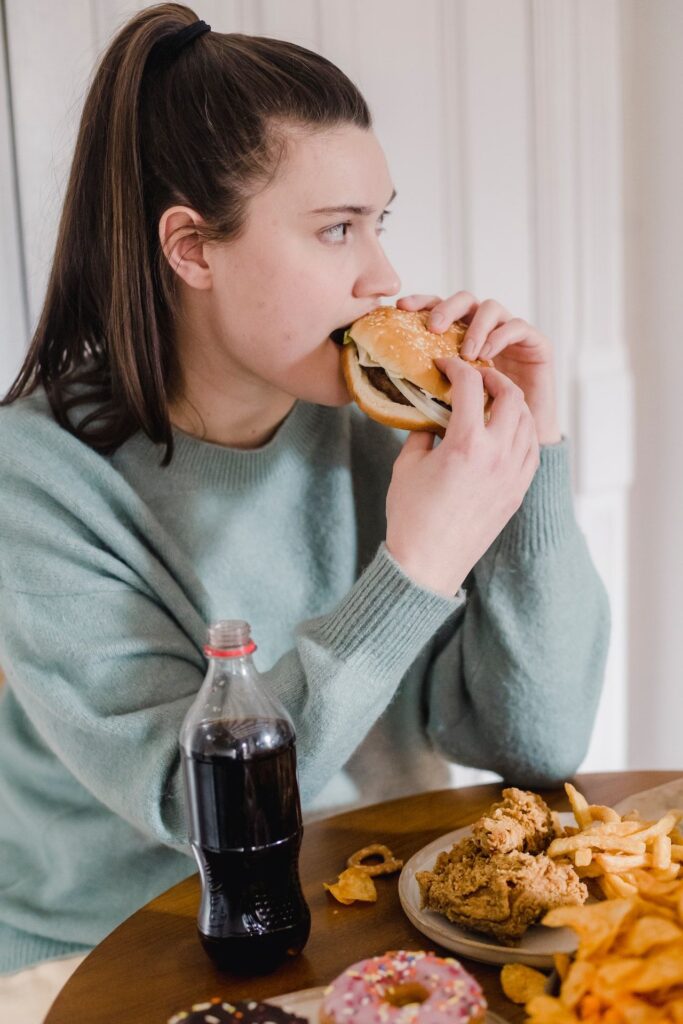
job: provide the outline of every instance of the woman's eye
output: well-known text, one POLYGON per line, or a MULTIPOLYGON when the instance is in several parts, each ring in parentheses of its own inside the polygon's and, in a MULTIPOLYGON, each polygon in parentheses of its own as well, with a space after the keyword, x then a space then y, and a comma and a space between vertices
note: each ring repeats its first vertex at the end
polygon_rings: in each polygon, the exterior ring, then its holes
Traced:
MULTIPOLYGON (((321 234, 326 240, 335 243, 342 242, 347 236, 347 230, 353 226, 352 221, 346 221, 332 226, 322 231, 321 234)), ((387 210, 382 213, 378 219, 378 225, 376 229, 376 234, 382 234, 386 230, 384 226, 385 218, 392 212, 387 210)))
POLYGON ((346 229, 351 227, 351 222, 344 222, 325 229, 322 233, 328 240, 335 241, 339 241, 346 237, 346 229))

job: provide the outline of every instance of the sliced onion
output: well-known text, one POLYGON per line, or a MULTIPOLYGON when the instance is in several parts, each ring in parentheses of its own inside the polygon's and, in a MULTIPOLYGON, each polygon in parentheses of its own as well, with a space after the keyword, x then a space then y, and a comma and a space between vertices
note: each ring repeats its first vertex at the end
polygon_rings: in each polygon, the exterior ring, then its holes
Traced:
POLYGON ((423 390, 402 378, 392 375, 377 362, 371 358, 361 346, 356 343, 359 365, 366 368, 378 368, 383 369, 387 376, 395 386, 414 407, 430 420, 443 428, 447 427, 451 417, 451 412, 442 406, 423 390))
POLYGON ((385 371, 390 380, 415 408, 432 421, 444 428, 448 426, 452 413, 439 404, 422 390, 404 379, 395 376, 385 371))

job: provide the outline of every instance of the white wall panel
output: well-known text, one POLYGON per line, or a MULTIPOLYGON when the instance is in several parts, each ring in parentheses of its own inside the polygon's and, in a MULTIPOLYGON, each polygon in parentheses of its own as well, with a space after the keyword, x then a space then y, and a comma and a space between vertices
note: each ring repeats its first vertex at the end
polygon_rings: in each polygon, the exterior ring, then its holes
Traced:
POLYGON ((445 276, 447 225, 444 220, 443 199, 446 186, 445 178, 442 117, 443 88, 439 58, 441 43, 440 5, 432 0, 419 6, 405 0, 374 0, 359 7, 355 14, 357 80, 372 109, 376 132, 385 150, 398 194, 385 238, 386 248, 401 278, 403 292, 435 292, 441 294, 454 288, 445 276))
POLYGON ((48 0, 32 0, 31 4, 17 0, 6 0, 6 7, 19 180, 23 239, 26 255, 30 320, 33 329, 40 310, 54 247, 57 223, 87 81, 91 70, 95 37, 91 6, 86 0, 63 0, 58 6, 48 0))
MULTIPOLYGON (((347 0, 342 4, 337 0, 319 0, 319 22, 320 52, 340 67, 349 78, 359 85, 362 72, 362 55, 358 45, 358 41, 363 31, 364 22, 363 11, 365 6, 361 0, 347 0)), ((384 49, 384 41, 377 41, 383 55, 384 49)))
POLYGON ((680 127, 683 102, 683 5, 679 0, 634 0, 626 4, 624 66, 626 77, 625 107, 627 212, 626 319, 636 390, 635 481, 631 497, 630 560, 633 580, 629 621, 630 720, 629 757, 636 767, 680 767, 683 718, 683 602, 680 589, 683 576, 683 460, 681 440, 681 383, 683 379, 683 348, 680 325, 683 321, 683 206, 680 195, 683 178, 683 134, 680 127))
POLYGON ((577 184, 577 107, 575 81, 576 75, 576 7, 565 0, 532 0, 532 37, 533 99, 535 122, 533 134, 535 163, 535 289, 537 326, 552 340, 556 359, 560 427, 565 434, 573 434, 571 390, 579 331, 578 275, 579 243, 576 210, 577 184))
POLYGON ((258 0, 257 5, 260 10, 260 33, 268 37, 285 39, 316 51, 320 46, 319 18, 320 14, 319 4, 314 0, 299 0, 295 3, 283 3, 279 0, 258 0))
POLYGON ((2 236, 0 240, 0 395, 4 395, 15 377, 20 365, 28 332, 28 318, 24 274, 18 186, 15 173, 14 145, 12 131, 10 84, 3 41, 0 37, 0 223, 2 227, 2 236))
POLYGON ((495 297, 515 314, 531 320, 535 319, 534 286, 532 275, 534 211, 532 207, 533 170, 531 124, 531 83, 529 6, 527 0, 461 0, 461 38, 457 52, 463 66, 465 124, 462 135, 464 178, 462 185, 466 215, 467 277, 463 284, 481 298, 495 297))

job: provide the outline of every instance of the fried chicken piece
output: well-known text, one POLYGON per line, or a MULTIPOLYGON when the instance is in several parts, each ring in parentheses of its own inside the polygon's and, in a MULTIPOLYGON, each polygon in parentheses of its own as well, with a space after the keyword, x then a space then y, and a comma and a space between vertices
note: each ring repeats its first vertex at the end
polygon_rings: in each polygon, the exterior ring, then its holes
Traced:
POLYGON ((472 825, 472 836, 483 853, 491 854, 517 851, 534 854, 545 851, 556 834, 550 809, 538 794, 511 787, 502 791, 503 800, 492 805, 483 817, 472 825))
POLYGON ((492 805, 482 817, 472 825, 471 835, 439 855, 432 870, 416 873, 423 907, 443 914, 456 924, 492 935, 501 942, 512 945, 552 907, 567 904, 582 904, 589 894, 571 863, 551 860, 544 852, 556 834, 552 813, 539 795, 514 788, 503 789, 501 801, 492 805))
POLYGON ((539 921, 546 911, 556 906, 567 904, 582 904, 587 898, 587 890, 570 863, 559 863, 543 853, 535 855, 517 850, 489 855, 483 854, 475 840, 467 838, 439 855, 432 871, 417 872, 416 876, 421 893, 422 907, 441 913, 456 924, 491 935, 506 945, 513 945, 531 925, 539 921))

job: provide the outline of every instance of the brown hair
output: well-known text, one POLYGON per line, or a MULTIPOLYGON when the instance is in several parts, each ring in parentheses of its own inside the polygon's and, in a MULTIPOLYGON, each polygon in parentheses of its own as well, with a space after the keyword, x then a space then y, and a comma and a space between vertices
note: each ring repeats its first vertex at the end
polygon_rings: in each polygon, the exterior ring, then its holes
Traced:
POLYGON ((357 87, 330 61, 293 43, 267 38, 207 32, 194 39, 171 60, 148 60, 154 44, 198 20, 191 8, 170 2, 143 9, 118 32, 100 61, 85 102, 72 163, 44 305, 26 359, 2 405, 44 387, 56 420, 95 450, 109 455, 139 429, 165 448, 164 466, 173 456, 173 440, 168 405, 179 383, 173 340, 177 277, 161 250, 157 228, 163 211, 174 204, 186 205, 199 212, 207 227, 192 229, 203 241, 226 242, 237 237, 245 223, 249 198, 272 179, 284 154, 287 124, 318 129, 348 123, 369 129, 372 117, 357 87), (84 406, 83 415, 72 422, 70 411, 84 406))

